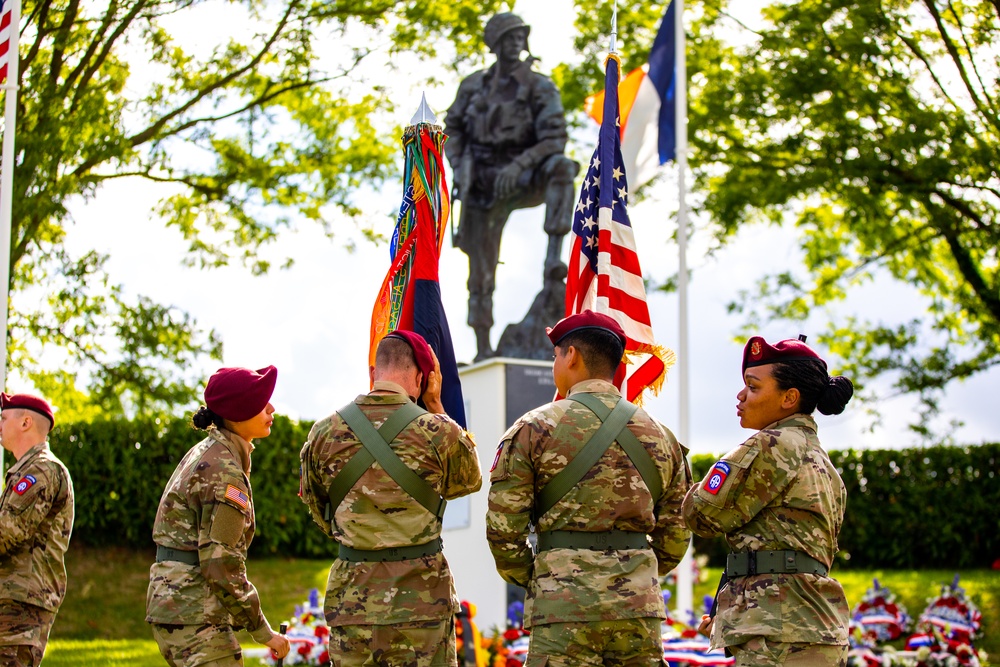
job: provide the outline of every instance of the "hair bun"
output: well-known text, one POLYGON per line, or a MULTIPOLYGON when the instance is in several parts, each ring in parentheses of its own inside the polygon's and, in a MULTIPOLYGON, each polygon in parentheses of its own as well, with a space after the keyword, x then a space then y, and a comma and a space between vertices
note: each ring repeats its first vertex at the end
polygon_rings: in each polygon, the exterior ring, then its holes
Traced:
POLYGON ((197 429, 205 430, 216 421, 216 415, 210 409, 203 405, 192 415, 192 423, 197 429))
POLYGON ((820 395, 817 405, 817 409, 824 415, 837 415, 842 413, 854 392, 854 386, 849 378, 842 376, 832 376, 827 381, 827 383, 820 395))

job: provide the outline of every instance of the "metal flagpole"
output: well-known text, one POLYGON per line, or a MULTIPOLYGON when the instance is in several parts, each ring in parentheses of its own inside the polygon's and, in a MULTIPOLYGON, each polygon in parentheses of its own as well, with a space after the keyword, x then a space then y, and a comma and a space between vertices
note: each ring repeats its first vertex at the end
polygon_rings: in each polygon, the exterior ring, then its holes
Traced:
MULTIPOLYGON (((13 188, 15 123, 17 108, 19 65, 19 52, 18 47, 21 0, 12 0, 9 47, 9 58, 6 81, 1 87, 5 92, 5 120, 0 161, 0 330, 2 330, 2 340, 0 346, 0 390, 6 390, 7 359, 7 335, 10 270, 10 258, 12 202, 12 192, 13 188)), ((4 471, 3 449, 0 447, 0 488, 4 487, 4 471)))
MULTIPOLYGON (((679 390, 679 436, 682 443, 690 447, 689 404, 689 381, 690 359, 688 331, 687 207, 686 200, 687 147, 686 40, 683 17, 684 0, 672 0, 676 3, 675 12, 676 77, 675 92, 676 114, 676 162, 678 169, 678 227, 677 234, 679 259, 678 278, 678 325, 679 329, 677 363, 679 390)), ((677 590, 676 610, 682 622, 698 621, 693 617, 693 550, 690 546, 677 569, 677 590)))

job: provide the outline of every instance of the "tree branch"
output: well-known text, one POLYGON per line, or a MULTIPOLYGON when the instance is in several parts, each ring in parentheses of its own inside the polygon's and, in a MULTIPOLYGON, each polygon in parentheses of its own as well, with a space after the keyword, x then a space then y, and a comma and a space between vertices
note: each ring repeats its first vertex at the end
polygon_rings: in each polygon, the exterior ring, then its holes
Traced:
POLYGON ((924 4, 929 10, 934 19, 943 42, 957 69, 968 93, 980 115, 985 117, 986 121, 1000 131, 1000 125, 990 109, 985 109, 978 93, 971 82, 961 57, 953 41, 949 35, 934 0, 924 0, 924 4))
POLYGON ((127 141, 133 146, 141 145, 153 137, 157 136, 160 132, 169 122, 194 106, 217 89, 224 87, 244 74, 254 69, 268 52, 281 34, 297 4, 297 0, 293 0, 289 4, 285 13, 272 33, 255 56, 242 67, 231 72, 214 83, 199 91, 190 99, 173 110, 165 114, 155 122, 144 130, 128 138, 127 141))
POLYGON ((948 0, 948 7, 957 25, 966 51, 969 55, 969 61, 973 71, 979 84, 979 89, 982 95, 985 99, 991 111, 996 114, 997 108, 993 99, 989 94, 989 89, 984 83, 976 62, 974 51, 969 42, 963 26, 962 21, 957 12, 952 1, 948 0))
POLYGON ((996 295, 996 289, 987 284, 975 261, 967 250, 962 244, 957 230, 952 219, 941 211, 927 195, 923 202, 929 214, 940 220, 937 226, 947 243, 961 275, 994 320, 1000 321, 1000 295, 996 295))

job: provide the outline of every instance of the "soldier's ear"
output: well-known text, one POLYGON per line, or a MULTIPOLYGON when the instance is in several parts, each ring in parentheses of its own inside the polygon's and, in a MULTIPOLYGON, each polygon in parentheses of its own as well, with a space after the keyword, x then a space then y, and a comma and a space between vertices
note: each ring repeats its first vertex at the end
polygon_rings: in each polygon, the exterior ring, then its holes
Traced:
POLYGON ((582 364, 583 360, 578 348, 571 344, 566 347, 567 367, 572 368, 576 367, 578 364, 582 364))
POLYGON ((787 409, 798 408, 801 396, 799 389, 793 387, 785 391, 782 402, 782 408, 787 409))

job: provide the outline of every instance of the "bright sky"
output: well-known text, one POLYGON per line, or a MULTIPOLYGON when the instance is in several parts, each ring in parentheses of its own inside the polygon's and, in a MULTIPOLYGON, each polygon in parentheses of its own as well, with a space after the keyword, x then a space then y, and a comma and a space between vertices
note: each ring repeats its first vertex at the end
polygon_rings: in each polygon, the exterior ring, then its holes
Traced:
MULTIPOLYGON (((334 225, 338 236, 328 240, 318 227, 306 227, 284 235, 276 245, 261 252, 272 257, 294 256, 295 267, 257 278, 239 266, 206 272, 182 267, 186 243, 152 216, 152 208, 165 191, 132 179, 107 185, 94 199, 71 207, 75 223, 66 242, 77 253, 95 247, 112 255, 107 270, 133 294, 142 294, 192 313, 201 327, 217 330, 224 343, 224 365, 259 367, 274 363, 280 371, 273 401, 278 411, 294 418, 321 419, 367 389, 367 348, 371 306, 389 264, 387 247, 370 245, 353 227, 334 225)), ((751 435, 739 427, 735 408, 743 343, 732 340, 741 321, 726 314, 726 303, 767 271, 799 264, 790 231, 752 228, 712 259, 704 255, 709 240, 696 232, 688 256, 693 275, 690 285, 690 439, 686 444, 695 452, 724 452, 751 435)), ((506 324, 521 320, 540 286, 546 238, 542 230, 543 211, 539 208, 514 214, 505 230, 495 298, 494 346, 506 324)), ((862 404, 852 402, 841 417, 818 417, 821 439, 827 448, 909 446, 915 441, 905 428, 914 408, 914 401, 902 397, 882 403, 884 426, 869 434, 862 404)), ((677 248, 669 239, 675 225, 676 193, 667 185, 630 211, 644 274, 659 283, 677 271, 677 248)), ((574 57, 571 40, 574 11, 570 0, 522 1, 514 8, 534 28, 529 44, 543 71, 574 57)), ((944 402, 945 419, 966 422, 956 440, 974 444, 998 437, 1000 418, 995 408, 995 389, 1000 373, 994 372, 954 388, 944 402)), ((469 362, 475 354, 474 334, 466 325, 467 256, 446 242, 441 268, 442 291, 459 360, 469 362)), ((872 317, 891 311, 902 317, 920 316, 920 301, 906 286, 883 282, 852 299, 848 310, 872 317)), ((649 295, 654 331, 659 343, 677 349, 677 297, 656 293, 649 295)), ((359 202, 388 237, 402 189, 396 182, 377 193, 360 194, 359 202)), ((406 122, 418 105, 421 91, 411 86, 405 69, 414 63, 397 63, 402 68, 387 82, 406 122)), ((647 409, 676 432, 680 412, 675 371, 662 395, 647 402, 647 409)), ((430 106, 441 116, 452 101, 459 79, 443 72, 440 85, 426 90, 430 106)), ((796 337, 799 327, 778 321, 759 331, 769 340, 796 337)), ((628 62, 628 26, 619 26, 626 71, 641 64, 628 62)), ((594 139, 582 138, 572 150, 588 159, 594 139)), ((817 319, 814 331, 801 331, 816 336, 823 321, 817 319)))

